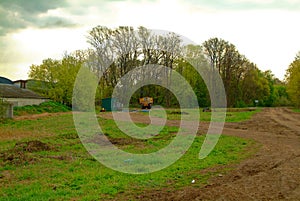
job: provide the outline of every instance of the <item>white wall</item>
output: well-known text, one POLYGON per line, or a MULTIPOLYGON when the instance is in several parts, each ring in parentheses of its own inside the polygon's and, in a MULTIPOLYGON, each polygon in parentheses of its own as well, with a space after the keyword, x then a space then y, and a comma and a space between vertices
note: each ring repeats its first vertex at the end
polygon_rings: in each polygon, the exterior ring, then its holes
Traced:
POLYGON ((44 102, 46 102, 49 100, 47 99, 34 99, 26 98, 28 99, 22 98, 5 98, 3 99, 13 104, 13 106, 19 106, 34 105, 38 105, 44 102))

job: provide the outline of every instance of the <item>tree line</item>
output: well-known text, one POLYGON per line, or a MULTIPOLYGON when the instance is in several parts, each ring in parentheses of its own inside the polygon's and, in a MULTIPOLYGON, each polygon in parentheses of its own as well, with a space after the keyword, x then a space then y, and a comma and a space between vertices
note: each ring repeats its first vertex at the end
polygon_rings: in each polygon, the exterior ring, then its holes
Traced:
MULTIPOLYGON (((96 104, 100 104, 100 100, 103 98, 111 97, 113 90, 123 76, 132 70, 138 67, 153 64, 153 69, 157 66, 164 66, 169 68, 162 72, 167 79, 167 85, 172 79, 172 74, 176 71, 185 78, 192 87, 198 99, 199 106, 206 107, 211 105, 209 92, 206 84, 202 76, 207 76, 211 72, 218 72, 222 79, 226 93, 227 107, 268 106, 282 106, 290 104, 288 92, 294 92, 290 86, 286 91, 286 84, 275 78, 271 71, 262 71, 237 50, 235 46, 229 42, 219 38, 212 38, 206 41, 201 45, 185 45, 180 37, 174 33, 160 34, 155 33, 144 27, 138 27, 136 31, 133 27, 127 27, 121 26, 117 28, 113 29, 102 26, 98 26, 91 29, 87 38, 91 48, 87 50, 80 50, 64 55, 62 60, 48 59, 44 60, 41 65, 32 65, 30 68, 29 77, 38 81, 32 88, 39 93, 54 100, 68 105, 72 105, 72 92, 77 73, 81 67, 87 68, 96 75, 99 79, 96 97, 96 104), (204 75, 199 75, 195 68, 200 68, 204 75)), ((174 95, 166 88, 156 85, 143 86, 133 94, 131 100, 131 104, 135 107, 138 103, 138 98, 144 96, 149 96, 154 98, 155 104, 162 105, 168 107, 178 107, 178 101, 174 95)), ((292 79, 292 69, 287 76, 290 84, 292 79)), ((212 84, 214 83, 213 76, 210 80, 212 84)))
POLYGON ((300 108, 300 51, 296 56, 293 62, 290 64, 288 69, 287 69, 285 77, 287 85, 287 91, 293 104, 298 108, 300 108))

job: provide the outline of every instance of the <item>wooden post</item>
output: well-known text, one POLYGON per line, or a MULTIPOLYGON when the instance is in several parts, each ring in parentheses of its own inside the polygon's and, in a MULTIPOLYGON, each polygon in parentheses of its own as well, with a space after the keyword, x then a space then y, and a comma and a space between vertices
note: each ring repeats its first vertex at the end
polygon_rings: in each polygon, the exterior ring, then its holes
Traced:
POLYGON ((8 103, 7 110, 7 117, 9 118, 13 118, 13 104, 12 103, 8 103))
POLYGON ((5 103, 0 105, 1 109, 0 107, 1 111, 0 118, 13 118, 13 104, 11 103, 5 103))

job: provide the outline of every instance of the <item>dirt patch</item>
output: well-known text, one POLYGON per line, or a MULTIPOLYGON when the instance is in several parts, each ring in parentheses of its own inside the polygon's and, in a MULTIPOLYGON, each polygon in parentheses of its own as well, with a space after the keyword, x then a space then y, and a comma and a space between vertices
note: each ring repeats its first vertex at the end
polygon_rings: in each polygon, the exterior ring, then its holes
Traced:
POLYGON ((71 114, 74 112, 61 112, 53 113, 49 113, 45 112, 47 113, 35 114, 29 114, 18 116, 16 116, 12 119, 17 120, 32 120, 45 117, 58 116, 64 114, 71 114))
POLYGON ((35 141, 22 142, 18 142, 13 149, 13 150, 25 152, 31 152, 46 151, 51 150, 50 146, 45 143, 42 142, 37 140, 33 140, 35 141))
POLYGON ((35 141, 21 142, 17 142, 13 149, 0 153, 0 158, 3 162, 5 164, 12 164, 17 165, 28 164, 33 163, 37 161, 39 157, 33 154, 34 152, 45 151, 54 150, 52 149, 54 148, 47 144, 37 140, 33 140, 35 141))
MULTIPOLYGON (((147 145, 148 140, 146 139, 125 138, 113 138, 109 137, 102 134, 96 134, 90 139, 88 139, 84 142, 89 143, 94 143, 100 146, 108 146, 111 144, 121 148, 128 145, 133 146, 139 149, 143 149, 148 146, 149 147, 148 143, 147 145)), ((173 132, 170 133, 166 135, 159 135, 154 138, 153 138, 150 140, 156 141, 160 140, 171 141, 172 138, 176 136, 177 133, 173 132)))
POLYGON ((139 140, 138 140, 131 138, 110 138, 106 136, 106 137, 102 134, 96 134, 90 139, 88 139, 84 142, 87 143, 94 143, 100 146, 107 146, 111 145, 111 143, 117 146, 131 145, 135 145, 139 143, 139 140), (110 141, 107 141, 108 140, 110 141))

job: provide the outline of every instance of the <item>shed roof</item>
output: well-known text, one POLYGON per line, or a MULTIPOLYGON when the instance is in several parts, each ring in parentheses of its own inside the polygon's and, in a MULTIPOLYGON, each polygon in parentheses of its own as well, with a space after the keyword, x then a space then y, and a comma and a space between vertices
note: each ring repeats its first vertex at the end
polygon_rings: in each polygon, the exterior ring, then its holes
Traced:
POLYGON ((0 84, 12 84, 14 83, 10 80, 4 77, 1 77, 0 75, 0 84))
POLYGON ((1 84, 0 82, 0 97, 7 98, 24 98, 41 99, 46 99, 46 98, 39 95, 30 90, 26 89, 24 89, 17 87, 13 85, 7 84, 1 84))

